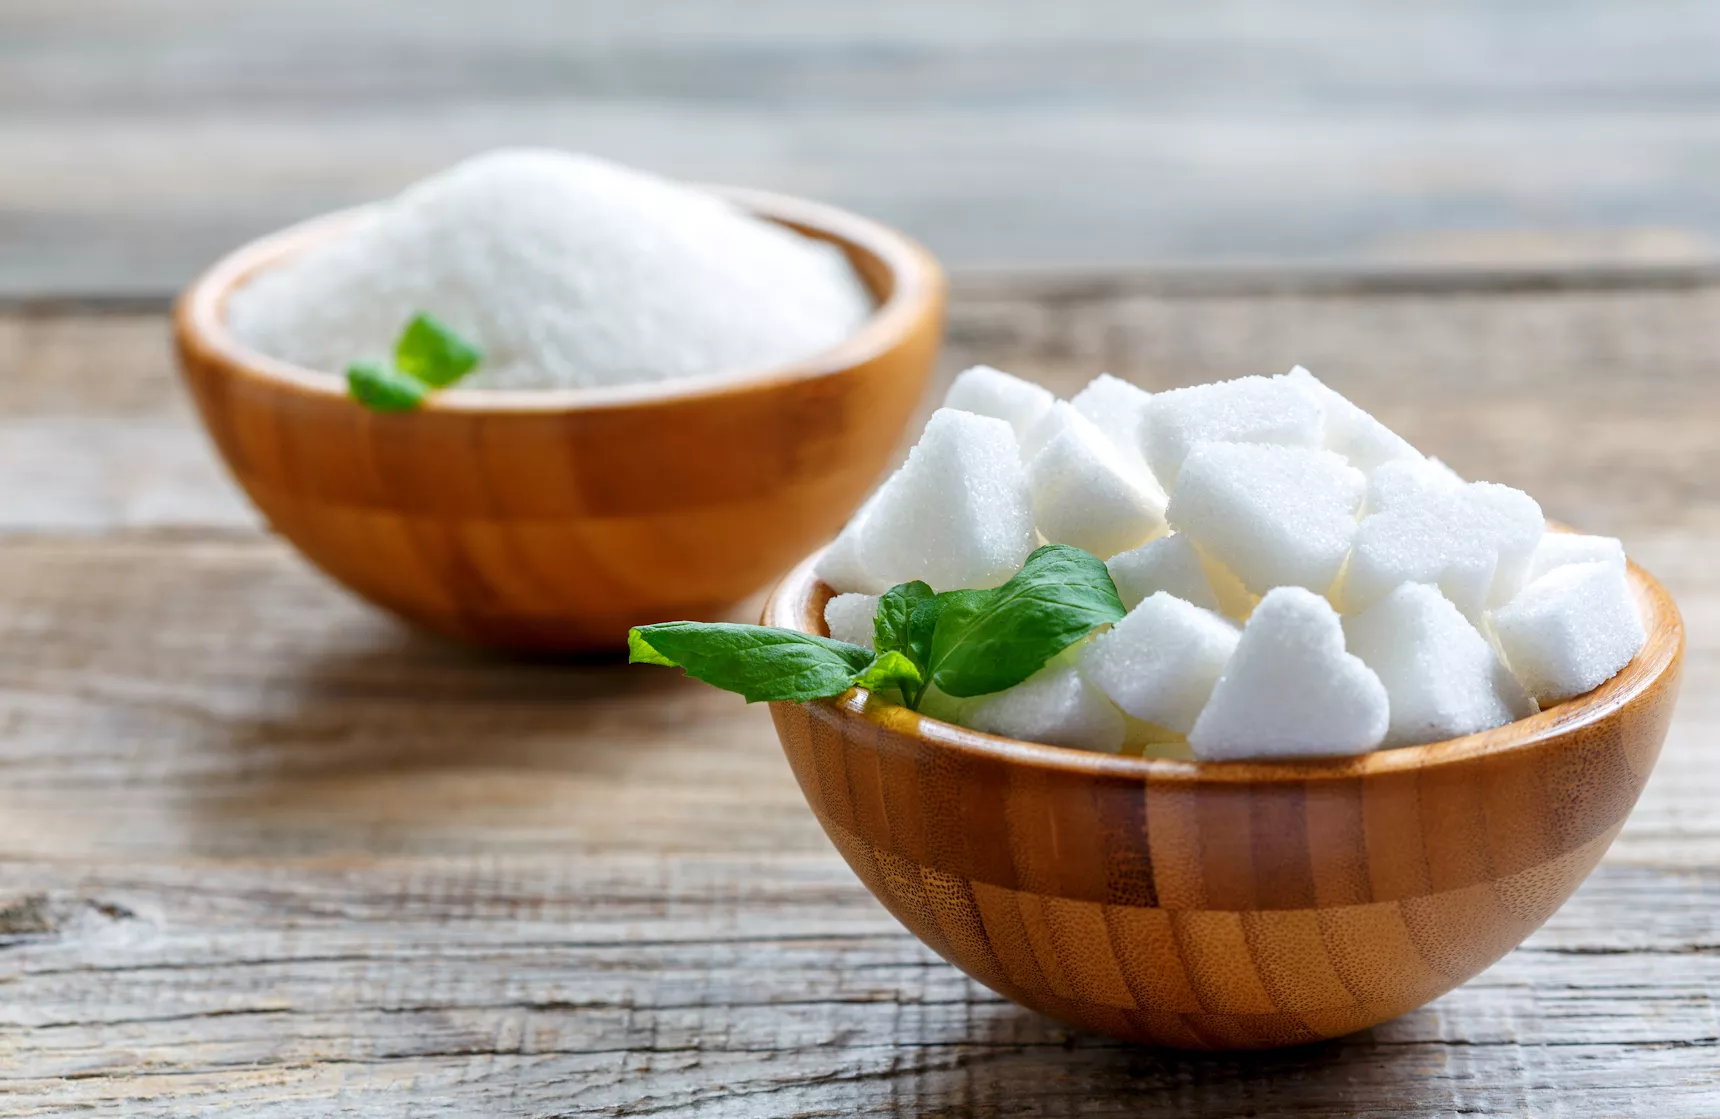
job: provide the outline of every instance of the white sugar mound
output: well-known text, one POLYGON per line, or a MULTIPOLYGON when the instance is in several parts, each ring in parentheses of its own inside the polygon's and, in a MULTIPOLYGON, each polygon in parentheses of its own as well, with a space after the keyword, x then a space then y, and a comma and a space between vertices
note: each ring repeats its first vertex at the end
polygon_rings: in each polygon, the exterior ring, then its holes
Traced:
POLYGON ((851 336, 872 311, 874 300, 839 249, 743 212, 714 195, 594 158, 550 150, 523 149, 488 152, 424 180, 377 208, 359 227, 263 272, 230 297, 228 320, 237 337, 263 353, 314 369, 340 373, 351 361, 388 356, 402 327, 416 311, 432 313, 481 347, 485 360, 461 388, 551 389, 744 374, 811 357, 851 336))
POLYGON ((1251 592, 1262 594, 1276 586, 1298 585, 1323 593, 1335 582, 1357 530, 1356 518, 1366 490, 1366 478, 1331 451, 1246 443, 1202 443, 1187 456, 1167 510, 1167 520, 1175 531, 1185 534, 1237 575, 1251 592))
POLYGON ((1534 713, 1537 706, 1511 674, 1487 640, 1437 589, 1423 584, 1404 584, 1366 611, 1343 621, 1347 648, 1378 675, 1390 700, 1390 721, 1383 745, 1390 747, 1431 742, 1486 730, 1534 713))
POLYGON ((945 396, 943 406, 1006 421, 1010 424, 1018 441, 1025 447, 1030 433, 1041 418, 1053 408, 1057 398, 1045 388, 991 367, 982 365, 969 368, 956 376, 945 396))
POLYGON ((983 732, 1038 742, 1115 753, 1121 749, 1125 734, 1124 720, 1117 708, 1072 665, 1055 662, 1010 689, 977 699, 965 712, 968 725, 983 732))
POLYGON ((1637 610, 1624 566, 1606 561, 1559 566, 1523 589, 1510 603, 1490 615, 1495 635, 1512 671, 1534 697, 1544 705, 1586 693, 1612 677, 1635 657, 1646 643, 1646 632, 1637 610))
POLYGON ((1125 609, 1132 610, 1148 597, 1162 591, 1202 609, 1218 611, 1221 604, 1190 537, 1178 532, 1152 540, 1139 547, 1112 556, 1106 564, 1125 609))
POLYGON ((1280 587, 1269 592, 1255 608, 1226 667, 1188 736, 1189 746, 1201 760, 1347 755, 1366 752, 1380 745, 1389 727, 1389 699, 1380 678, 1356 656, 1346 652, 1341 619, 1325 599, 1300 587, 1280 587))
POLYGON ((1108 631, 1095 639, 1080 653, 1079 671, 1127 714, 1185 735, 1193 726, 1240 639, 1236 627, 1226 619, 1161 591, 1144 600, 1108 631))
POLYGON ((1155 478, 1173 494, 1183 461, 1200 442, 1263 443, 1319 449, 1324 439, 1324 413, 1319 398, 1302 386, 1284 378, 1251 377, 1154 393, 1142 411, 1141 446, 1155 478))
POLYGON ((1008 580, 1022 566, 1035 544, 1033 511, 1026 476, 1010 426, 1002 420, 948 408, 936 410, 902 468, 879 491, 861 526, 857 566, 884 587, 921 579, 938 591, 996 586, 1008 580))
POLYGON ((824 616, 830 638, 871 649, 875 647, 875 630, 874 623, 880 596, 872 594, 844 593, 831 598, 825 607, 824 616))
POLYGON ((1033 457, 1026 471, 1038 530, 1048 542, 1077 546, 1099 557, 1109 556, 1136 546, 1165 531, 1165 497, 1147 473, 1118 453, 1101 429, 1069 405, 1059 402, 1052 414, 1060 418, 1060 428, 1033 457))

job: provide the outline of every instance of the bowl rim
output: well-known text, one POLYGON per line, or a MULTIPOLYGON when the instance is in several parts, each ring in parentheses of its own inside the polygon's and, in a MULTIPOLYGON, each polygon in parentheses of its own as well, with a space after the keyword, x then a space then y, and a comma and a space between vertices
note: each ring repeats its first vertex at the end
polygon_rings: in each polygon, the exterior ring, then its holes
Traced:
MULTIPOLYGON (((861 719, 937 748, 974 758, 1092 778, 1118 778, 1187 785, 1294 783, 1352 780, 1472 762, 1549 744, 1607 720, 1639 701, 1681 666, 1685 643, 1683 620, 1673 599, 1651 574, 1627 559, 1627 571, 1649 638, 1638 655, 1615 675, 1594 690, 1505 725, 1469 735, 1426 744, 1378 749, 1362 755, 1270 761, 1205 761, 1114 755, 993 735, 920 714, 898 704, 873 699, 865 689, 857 688, 832 699, 808 701, 832 708, 841 720, 861 719)), ((817 593, 830 589, 816 577, 815 566, 826 550, 821 548, 792 569, 771 591, 763 609, 763 623, 807 632, 802 624, 817 593)))
MULTIPOLYGON (((796 361, 747 372, 583 388, 515 390, 455 388, 433 394, 412 413, 536 414, 674 404, 746 392, 763 391, 839 373, 885 355, 941 304, 948 284, 943 269, 926 248, 897 229, 832 205, 769 191, 715 184, 692 184, 725 199, 750 214, 864 252, 881 261, 890 274, 891 292, 852 334, 834 346, 796 361)), ((384 204, 375 202, 318 215, 245 243, 216 261, 179 295, 172 317, 181 342, 228 373, 314 398, 347 401, 346 380, 341 374, 311 369, 256 351, 239 340, 226 323, 226 299, 252 276, 309 247, 339 235, 384 204)))

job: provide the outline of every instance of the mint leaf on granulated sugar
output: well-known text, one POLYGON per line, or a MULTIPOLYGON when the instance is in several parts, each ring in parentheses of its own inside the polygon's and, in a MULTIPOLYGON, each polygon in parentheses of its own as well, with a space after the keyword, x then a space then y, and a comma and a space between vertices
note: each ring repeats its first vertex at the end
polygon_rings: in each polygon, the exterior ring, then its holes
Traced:
POLYGON ((477 366, 483 357, 479 349, 445 324, 427 313, 419 312, 408 322, 396 345, 394 364, 402 372, 433 388, 445 388, 455 383, 477 366))
POLYGON ((348 394, 366 407, 374 411, 391 413, 411 411, 420 405, 429 391, 424 383, 379 363, 355 363, 347 368, 348 394))
POLYGON ((802 701, 841 695, 874 663, 874 653, 862 647, 781 628, 734 624, 679 621, 636 627, 629 634, 630 662, 678 666, 697 679, 743 696, 748 701, 802 701))
POLYGON ((1000 691, 1024 681, 1060 651, 1101 625, 1118 621, 1126 614, 1105 564, 1089 553, 1066 545, 1049 545, 1032 552, 1022 570, 1000 587, 989 590, 948 592, 936 619, 926 666, 926 677, 947 695, 963 698, 1000 691))

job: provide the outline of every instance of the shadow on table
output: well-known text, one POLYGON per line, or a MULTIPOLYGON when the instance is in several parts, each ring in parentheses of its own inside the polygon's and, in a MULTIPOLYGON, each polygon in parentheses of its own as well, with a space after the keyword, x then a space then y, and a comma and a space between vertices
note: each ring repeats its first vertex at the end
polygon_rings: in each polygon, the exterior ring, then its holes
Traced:
POLYGON ((919 1070, 914 1076, 922 1098, 933 1105, 919 1113, 932 1116, 1095 1115, 1253 1116, 1374 1114, 1403 1108, 1456 1107, 1449 1051, 1438 1037, 1438 1012, 1427 1007, 1369 1030, 1330 1041, 1284 1049, 1234 1052, 1198 1052, 1135 1046, 1076 1031, 1012 1004, 1000 1002, 974 1026, 977 1045, 952 1067, 919 1070))
POLYGON ((815 832, 781 756, 765 710, 661 667, 627 665, 617 656, 534 660, 475 649, 380 618, 280 651, 264 692, 233 703, 235 713, 198 730, 203 768, 238 775, 224 790, 189 801, 198 846, 220 850, 386 851, 516 846, 692 844, 702 823, 711 827, 745 813, 794 813, 793 830, 815 832))

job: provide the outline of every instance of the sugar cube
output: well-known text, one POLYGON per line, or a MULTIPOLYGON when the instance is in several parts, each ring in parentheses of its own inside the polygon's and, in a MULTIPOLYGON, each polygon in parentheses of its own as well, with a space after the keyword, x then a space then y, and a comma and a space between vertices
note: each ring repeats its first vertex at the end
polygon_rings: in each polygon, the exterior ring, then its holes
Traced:
POLYGON ((1219 611, 1220 603, 1190 537, 1180 533, 1162 536, 1136 548, 1113 555, 1106 564, 1125 609, 1132 610, 1150 595, 1163 591, 1203 609, 1219 611))
POLYGON ((1379 477, 1390 476, 1402 464, 1392 463, 1377 470, 1369 503, 1383 506, 1361 520, 1342 587, 1336 593, 1346 612, 1359 614, 1404 582, 1435 584, 1471 622, 1479 623, 1486 609, 1519 584, 1545 523, 1537 503, 1520 491, 1484 483, 1471 483, 1455 488, 1414 489, 1408 486, 1381 499, 1379 477))
POLYGON ((1389 725, 1389 699, 1380 678, 1356 656, 1345 651, 1343 629, 1338 615, 1324 598, 1300 587, 1279 587, 1266 594, 1253 612, 1230 659, 1188 736, 1189 744, 1198 758, 1208 761, 1355 754, 1374 749, 1383 740, 1389 725))
POLYGON ((1164 531, 1164 497, 1143 470, 1132 467, 1112 446, 1101 430, 1085 417, 1070 408, 1062 428, 1031 460, 1026 471, 1037 527, 1048 542, 1072 545, 1100 557, 1112 555, 1136 546, 1164 531))
POLYGON ((1381 465, 1370 474, 1364 512, 1369 514, 1416 503, 1434 495, 1455 491, 1463 485, 1462 481, 1436 460, 1427 459, 1422 461, 1394 460, 1381 465))
POLYGON ((1430 742, 1479 732, 1534 713, 1538 709, 1486 639, 1436 588, 1416 582, 1402 585, 1361 614, 1343 620, 1347 648, 1380 677, 1389 698, 1390 720, 1383 746, 1392 747, 1430 742))
MULTIPOLYGON (((883 491, 881 486, 859 508, 818 561, 815 571, 821 581, 839 593, 855 592, 876 594, 887 590, 890 585, 868 572, 861 562, 860 545, 866 519, 883 491)), ((887 485, 895 479, 893 474, 887 485)))
POLYGON ((1613 564, 1622 568, 1626 566, 1626 556, 1621 543, 1617 538, 1561 532, 1547 532, 1542 537, 1531 556, 1525 579, 1532 582, 1555 568, 1577 563, 1604 562, 1613 564))
POLYGON ((1333 452, 1296 447, 1246 443, 1205 443, 1197 445, 1186 459, 1167 510, 1168 523, 1232 571, 1256 594, 1278 586, 1299 585, 1323 594, 1338 576, 1357 529, 1356 517, 1366 490, 1366 478, 1333 452))
POLYGON ((1319 399, 1303 387, 1286 379, 1254 376, 1155 393, 1142 411, 1141 438, 1143 452, 1158 483, 1174 495, 1183 460, 1201 442, 1263 443, 1316 449, 1322 444, 1324 425, 1323 409, 1319 399))
POLYGON ((1320 381, 1304 368, 1296 365, 1284 378, 1311 393, 1321 401, 1324 416, 1323 447, 1344 456, 1349 464, 1368 474, 1384 463, 1392 461, 1422 462, 1423 457, 1414 447, 1362 409, 1320 381))
POLYGON ((1556 567, 1522 589, 1509 603, 1490 614, 1494 634, 1509 666, 1528 692, 1544 705, 1586 693, 1612 677, 1640 652, 1647 638, 1624 567, 1607 560, 1556 567))
POLYGON ((1010 424, 1018 441, 1024 441, 1036 422, 1051 409, 1056 400, 1053 394, 1041 386, 985 365, 976 365, 957 375, 946 394, 942 406, 1006 421, 1010 424))
POLYGON ((977 699, 966 711, 967 725, 983 732, 1036 742, 1116 753, 1122 746, 1125 732, 1122 714, 1099 690, 1086 681, 1075 666, 1056 661, 1013 688, 977 699))
POLYGON ((1036 542, 1030 493, 1013 434, 1006 421, 947 408, 936 411, 901 469, 885 485, 865 519, 859 547, 860 566, 887 587, 919 578, 938 590, 993 587, 1004 582, 1020 568, 1036 542))
POLYGON ((874 648, 875 634, 874 621, 880 599, 880 595, 870 594, 846 593, 833 596, 825 605, 824 616, 830 638, 870 649, 874 648))
POLYGON ((1239 640, 1238 628, 1221 616, 1160 591, 1140 602, 1124 618, 1084 647, 1079 662, 1080 672, 1128 715, 1185 734, 1192 728, 1239 640))
POLYGON ((1121 454, 1142 471, 1149 471, 1140 444, 1142 419, 1151 394, 1131 383, 1106 373, 1089 382, 1070 402, 1071 406, 1098 426, 1121 454))

